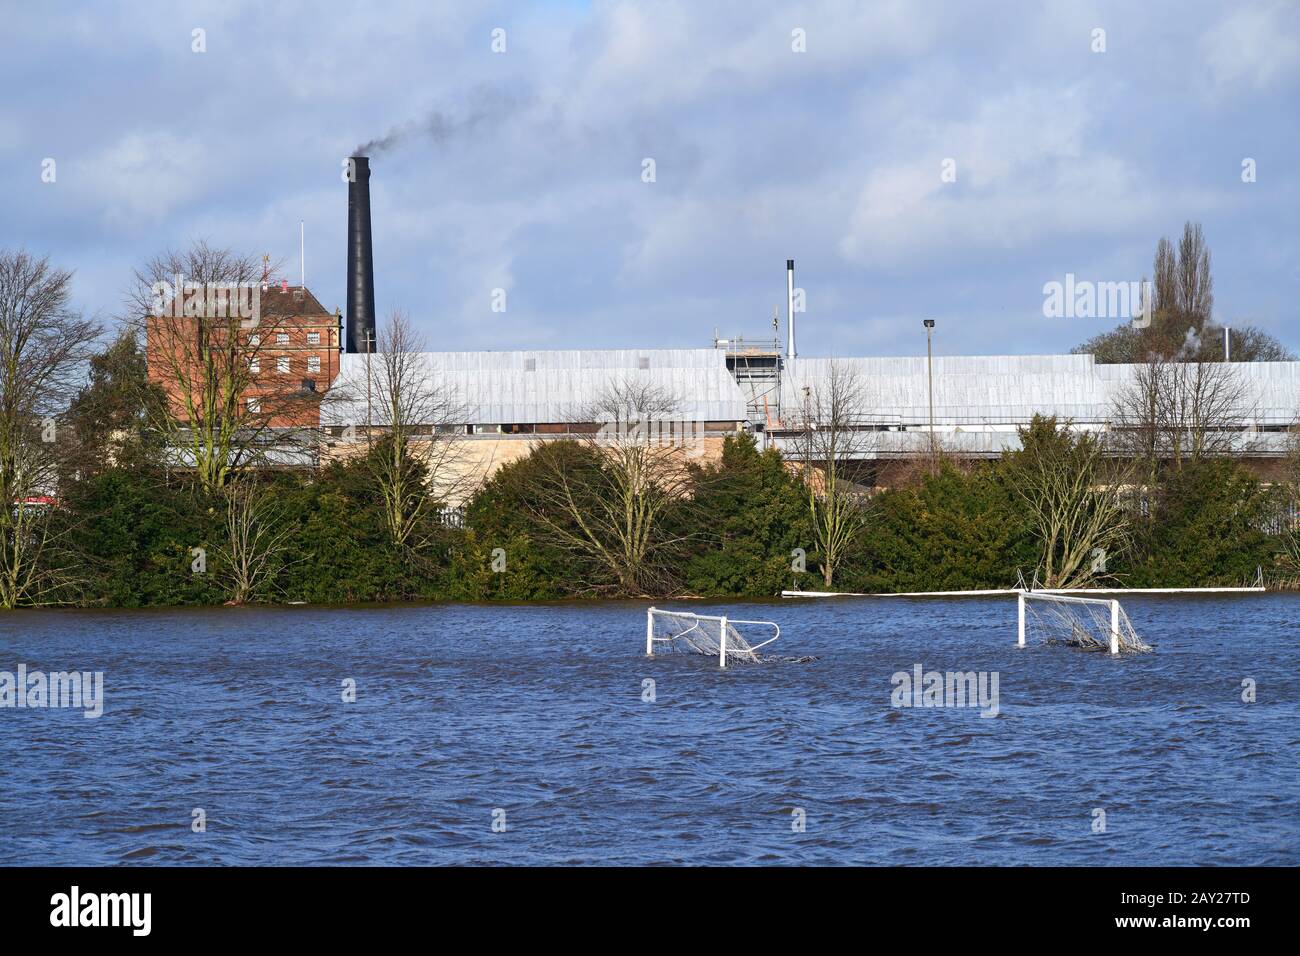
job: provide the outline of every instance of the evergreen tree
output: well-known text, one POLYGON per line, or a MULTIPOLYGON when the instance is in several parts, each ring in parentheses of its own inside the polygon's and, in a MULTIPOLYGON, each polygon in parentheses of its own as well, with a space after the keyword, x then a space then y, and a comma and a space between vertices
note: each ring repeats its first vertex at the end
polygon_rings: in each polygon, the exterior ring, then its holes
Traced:
MULTIPOLYGON (((782 589, 806 588, 816 577, 796 570, 798 550, 813 551, 811 530, 808 525, 806 494, 798 478, 791 474, 779 452, 773 448, 759 453, 753 436, 735 433, 724 440, 721 458, 716 464, 694 466, 693 476, 697 491, 687 519, 696 523, 705 536, 687 562, 685 578, 688 590, 700 594, 778 595, 782 589)), ((802 563, 811 564, 811 554, 802 563)))

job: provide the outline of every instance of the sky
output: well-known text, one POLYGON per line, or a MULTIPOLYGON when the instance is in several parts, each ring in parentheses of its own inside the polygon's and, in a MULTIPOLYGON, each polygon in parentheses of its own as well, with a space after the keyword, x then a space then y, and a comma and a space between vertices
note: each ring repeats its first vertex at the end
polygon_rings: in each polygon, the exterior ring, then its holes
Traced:
POLYGON ((283 261, 283 276, 306 284, 328 308, 344 306, 347 207, 342 162, 359 144, 383 140, 371 153, 377 311, 406 311, 433 349, 708 347, 715 334, 771 339, 773 308, 786 306, 785 260, 793 258, 806 309, 797 316, 801 355, 923 355, 923 318, 934 318, 936 354, 1059 353, 1118 323, 1116 316, 1045 317, 1046 283, 1135 281, 1149 275, 1156 241, 1200 221, 1213 256, 1216 320, 1259 325, 1300 353, 1300 186, 1300 3, 1259 0, 1117 3, 888 0, 559 2, 146 2, 0 3, 0 248, 25 248, 75 272, 76 305, 110 323, 121 312, 132 269, 154 254, 198 240, 283 261))

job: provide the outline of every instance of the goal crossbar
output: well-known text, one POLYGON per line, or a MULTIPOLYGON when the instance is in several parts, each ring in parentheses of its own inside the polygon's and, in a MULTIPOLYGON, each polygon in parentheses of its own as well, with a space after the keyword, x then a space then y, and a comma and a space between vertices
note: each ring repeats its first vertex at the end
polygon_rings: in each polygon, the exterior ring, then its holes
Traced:
POLYGON ((1097 625, 1108 616, 1109 625, 1104 634, 1111 655, 1117 655, 1122 651, 1147 651, 1151 648, 1139 638, 1117 599, 1067 595, 1056 592, 1018 591, 1018 647, 1026 646, 1027 612, 1030 602, 1040 602, 1050 607, 1055 605, 1093 606, 1102 615, 1100 622, 1097 616, 1076 616, 1068 614, 1058 608, 1049 623, 1067 631, 1069 635, 1065 643, 1095 647, 1099 643, 1095 636, 1102 629, 1097 625))
POLYGON ((1118 604, 1117 599, 1093 598, 1062 594, 1057 592, 1021 592, 1021 598, 1025 599, 1050 601, 1082 604, 1113 605, 1118 604))

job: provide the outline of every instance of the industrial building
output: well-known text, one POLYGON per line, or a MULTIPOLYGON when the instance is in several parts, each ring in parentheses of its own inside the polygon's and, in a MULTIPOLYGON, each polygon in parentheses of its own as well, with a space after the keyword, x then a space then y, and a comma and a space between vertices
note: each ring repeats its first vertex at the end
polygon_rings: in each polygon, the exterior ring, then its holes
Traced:
MULTIPOLYGON (((890 463, 916 460, 930 454, 931 421, 936 442, 945 454, 969 458, 994 458, 1018 445, 1018 430, 1039 413, 1069 420, 1078 428, 1102 431, 1110 429, 1119 395, 1132 386, 1140 366, 1097 364, 1091 355, 947 356, 933 358, 932 373, 925 358, 776 358, 769 377, 753 378, 746 361, 754 357, 722 348, 510 351, 424 353, 418 358, 429 387, 455 396, 456 422, 426 423, 480 444, 477 455, 488 469, 526 454, 535 442, 585 430, 603 396, 623 382, 645 383, 677 399, 675 411, 650 416, 696 424, 709 449, 725 432, 746 430, 797 458, 808 397, 827 388, 832 362, 854 374, 861 387, 855 425, 874 433, 857 454, 877 461, 886 475, 890 463)), ((1243 414, 1236 427, 1239 452, 1266 474, 1268 462, 1284 458, 1300 406, 1300 362, 1234 363, 1228 366, 1243 414)), ((344 354, 336 390, 341 400, 326 406, 322 423, 334 436, 377 420, 366 407, 367 354, 344 354)))
MULTIPOLYGON (((458 420, 425 423, 431 428, 496 446, 481 454, 486 463, 517 458, 536 442, 591 426, 592 411, 609 391, 623 383, 648 386, 673 398, 672 412, 655 411, 651 416, 695 423, 706 439, 742 429, 797 455, 800 430, 809 428, 811 398, 826 390, 833 366, 852 375, 858 387, 854 426, 874 433, 858 454, 885 463, 927 456, 936 442, 947 455, 990 458, 1018 445, 1017 430, 1039 413, 1069 420, 1078 428, 1107 430, 1113 422, 1117 400, 1136 381, 1140 366, 1098 364, 1090 354, 911 358, 799 358, 795 324, 794 261, 787 260, 786 340, 756 344, 715 338, 711 348, 433 352, 420 355, 420 373, 429 388, 453 397, 458 420)), ((349 184, 347 313, 348 354, 343 355, 333 401, 323 410, 323 423, 332 434, 374 422, 366 378, 374 374, 367 344, 376 341, 368 158, 353 157, 354 174, 349 184)), ((1229 364, 1240 419, 1227 427, 1241 438, 1234 447, 1257 462, 1283 457, 1300 408, 1300 362, 1229 364)))
MULTIPOLYGON (((591 430, 600 424, 592 410, 619 385, 646 386, 673 399, 671 411, 654 411, 649 416, 691 425, 706 455, 713 455, 727 432, 746 431, 798 458, 801 435, 810 425, 813 397, 826 390, 833 367, 852 375, 859 389, 853 416, 854 428, 873 433, 855 454, 873 463, 865 471, 866 482, 889 483, 891 464, 905 464, 932 453, 934 447, 959 458, 993 458, 1018 445, 1017 431, 1039 413, 1071 421, 1076 428, 1104 431, 1113 426, 1117 399, 1133 386, 1142 366, 1097 364, 1088 354, 874 358, 808 358, 797 355, 794 319, 794 261, 787 260, 786 342, 713 339, 712 347, 431 352, 418 355, 419 387, 442 395, 438 420, 420 423, 422 431, 468 442, 466 454, 485 477, 504 463, 526 455, 537 442, 591 430)), ((271 288, 273 296, 291 305, 280 349, 267 354, 278 375, 312 393, 328 393, 328 400, 314 407, 319 418, 290 424, 322 426, 325 457, 354 453, 357 435, 369 435, 385 421, 373 405, 382 358, 373 354, 377 341, 369 192, 370 168, 366 157, 353 157, 348 206, 346 322, 326 312, 307 289, 271 288)), ((1227 363, 1239 414, 1225 429, 1234 435, 1230 447, 1263 473, 1288 452, 1290 433, 1300 414, 1300 362, 1227 363)))

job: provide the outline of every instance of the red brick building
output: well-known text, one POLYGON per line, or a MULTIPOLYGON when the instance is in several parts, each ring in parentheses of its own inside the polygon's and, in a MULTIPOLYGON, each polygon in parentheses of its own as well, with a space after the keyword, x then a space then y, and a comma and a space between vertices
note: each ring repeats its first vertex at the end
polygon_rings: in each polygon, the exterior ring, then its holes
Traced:
POLYGON ((149 378, 170 397, 173 415, 182 422, 202 413, 206 402, 221 401, 226 391, 237 391, 248 423, 268 427, 318 427, 320 420, 319 400, 339 374, 340 316, 327 311, 308 289, 281 284, 262 287, 256 318, 223 315, 217 318, 173 314, 170 301, 161 314, 146 319, 146 356, 149 378), (206 325, 206 336, 198 334, 206 325))

